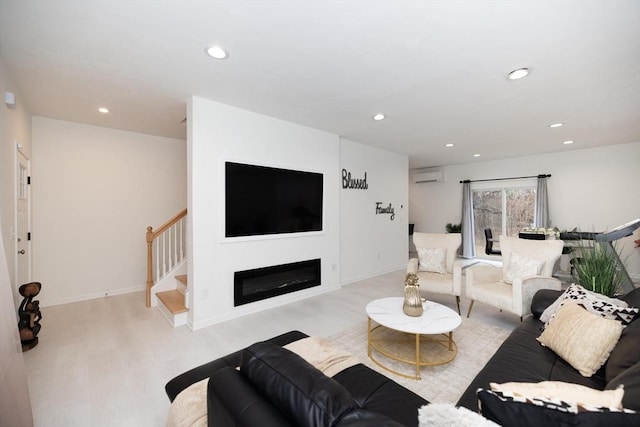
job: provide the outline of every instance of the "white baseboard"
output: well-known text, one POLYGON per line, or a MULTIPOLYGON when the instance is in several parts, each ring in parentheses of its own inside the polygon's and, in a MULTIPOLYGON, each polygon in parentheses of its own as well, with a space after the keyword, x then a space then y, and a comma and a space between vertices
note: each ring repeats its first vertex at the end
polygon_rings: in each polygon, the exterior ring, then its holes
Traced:
POLYGON ((407 269, 407 263, 387 270, 382 271, 372 272, 369 274, 352 278, 342 282, 342 286, 343 286, 370 279, 378 276, 394 272, 401 271, 399 270, 406 271, 407 269))
POLYGON ((290 293, 276 297, 236 307, 233 311, 194 322, 190 318, 187 323, 188 327, 194 331, 200 329, 250 314, 256 313, 264 310, 281 306, 290 303, 306 299, 315 296, 340 289, 340 284, 332 286, 321 286, 290 293))
MULTIPOLYGON (((79 302, 118 295, 127 294, 137 292, 145 292, 145 285, 139 286, 108 290, 84 294, 71 297, 67 297, 54 299, 40 299, 40 306, 45 307, 61 305, 70 303, 79 302)), ((141 303, 144 305, 144 298, 141 303)))

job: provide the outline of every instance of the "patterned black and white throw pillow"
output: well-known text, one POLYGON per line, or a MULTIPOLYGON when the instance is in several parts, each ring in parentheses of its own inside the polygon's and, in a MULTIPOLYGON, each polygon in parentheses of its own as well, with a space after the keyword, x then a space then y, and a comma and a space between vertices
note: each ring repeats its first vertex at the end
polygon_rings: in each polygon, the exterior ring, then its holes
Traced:
POLYGON ((550 306, 540 315, 540 320, 544 322, 546 327, 552 320, 554 315, 561 306, 568 304, 578 304, 584 307, 588 311, 605 318, 620 321, 624 327, 631 323, 640 312, 640 308, 628 307, 623 301, 603 296, 587 290, 581 286, 576 284, 571 284, 563 294, 550 306))
POLYGON ((526 398, 506 392, 500 392, 482 389, 478 389, 479 409, 484 417, 503 426, 534 427, 549 425, 602 426, 611 427, 640 425, 640 413, 626 409, 596 407, 568 402, 556 399, 534 398, 526 398))

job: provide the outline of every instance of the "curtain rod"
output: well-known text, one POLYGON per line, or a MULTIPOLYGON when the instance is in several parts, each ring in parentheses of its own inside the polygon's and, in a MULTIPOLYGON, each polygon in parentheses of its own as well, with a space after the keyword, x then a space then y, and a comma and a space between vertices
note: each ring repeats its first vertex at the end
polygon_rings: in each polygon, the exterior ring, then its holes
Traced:
POLYGON ((468 180, 460 181, 460 183, 486 182, 491 181, 513 180, 519 179, 540 178, 547 178, 551 177, 551 174, 539 174, 541 175, 515 177, 507 178, 486 179, 474 180, 468 180))

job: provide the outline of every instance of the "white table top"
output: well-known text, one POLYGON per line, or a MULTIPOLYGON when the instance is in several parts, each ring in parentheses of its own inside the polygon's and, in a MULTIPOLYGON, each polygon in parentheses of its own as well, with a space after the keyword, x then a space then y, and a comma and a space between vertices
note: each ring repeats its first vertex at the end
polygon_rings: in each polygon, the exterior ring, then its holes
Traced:
POLYGON ((461 324, 461 317, 453 310, 447 307, 437 303, 429 301, 423 303, 424 313, 419 317, 414 317, 404 314, 403 309, 404 297, 389 297, 372 301, 366 307, 366 312, 370 319, 388 328, 404 332, 418 334, 432 335, 451 332, 461 324))

